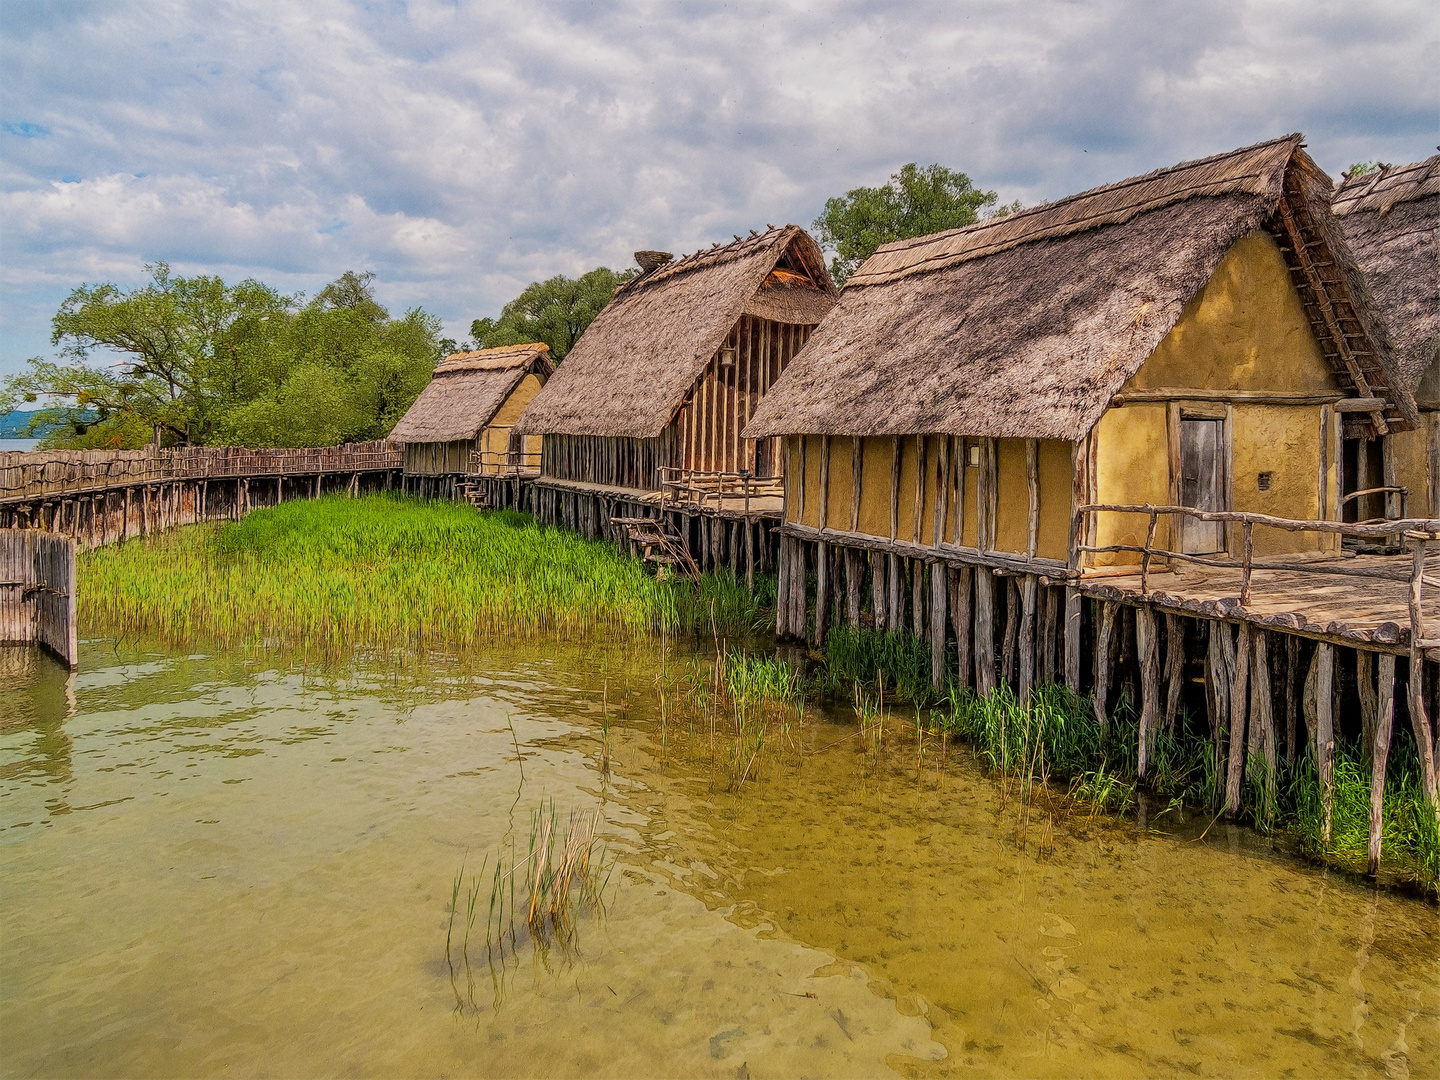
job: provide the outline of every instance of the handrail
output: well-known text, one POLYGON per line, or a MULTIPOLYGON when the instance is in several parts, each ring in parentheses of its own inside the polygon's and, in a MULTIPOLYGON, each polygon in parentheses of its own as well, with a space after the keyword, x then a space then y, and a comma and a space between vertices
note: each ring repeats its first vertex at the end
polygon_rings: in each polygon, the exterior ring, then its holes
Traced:
POLYGON ((703 509, 712 498, 717 509, 723 509, 725 495, 729 494, 741 496, 744 501, 744 513, 749 516, 751 497, 783 495, 783 477, 756 477, 747 471, 731 472, 704 470, 670 466, 658 466, 657 471, 662 505, 694 505, 703 509))
POLYGON ((1193 507, 1146 504, 1093 504, 1077 506, 1072 519, 1072 571, 1077 570, 1080 553, 1136 552, 1141 554, 1141 596, 1149 595, 1148 580, 1152 557, 1174 559, 1218 568, 1241 569, 1240 606, 1249 607, 1253 570, 1308 572, 1411 583, 1413 633, 1419 638, 1418 605, 1422 583, 1440 584, 1424 577, 1423 554, 1430 542, 1440 539, 1440 519, 1397 519, 1378 524, 1291 519, 1247 512, 1199 510, 1193 507), (1294 532, 1317 532, 1359 537, 1387 537, 1400 534, 1418 544, 1414 566, 1409 572, 1375 567, 1336 567, 1304 562, 1270 560, 1256 563, 1253 552, 1253 530, 1256 525, 1294 532), (1161 514, 1190 516, 1201 520, 1237 523, 1242 526, 1243 544, 1241 560, 1196 555, 1157 547, 1154 542, 1158 519, 1161 514), (1145 544, 1084 545, 1081 540, 1087 515, 1101 512, 1143 514, 1149 518, 1145 544))

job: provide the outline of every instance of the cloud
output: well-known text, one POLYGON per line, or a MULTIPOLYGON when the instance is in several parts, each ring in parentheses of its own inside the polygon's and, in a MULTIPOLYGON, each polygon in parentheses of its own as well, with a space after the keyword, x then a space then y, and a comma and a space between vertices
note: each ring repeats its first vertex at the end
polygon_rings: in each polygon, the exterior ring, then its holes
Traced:
POLYGON ((180 271, 258 277, 284 288, 313 290, 346 269, 375 269, 387 304, 435 310, 457 336, 535 278, 624 263, 637 247, 691 250, 769 222, 810 222, 828 196, 882 179, 906 161, 942 161, 1009 199, 1034 201, 1299 129, 1322 165, 1335 172, 1356 159, 1412 160, 1434 151, 1440 23, 1429 4, 1208 0, 1164 7, 1115 2, 835 3, 439 3, 146 3, 10 6, 0 47, 0 374, 47 347, 47 314, 81 280, 138 281, 143 263, 163 259, 180 271))

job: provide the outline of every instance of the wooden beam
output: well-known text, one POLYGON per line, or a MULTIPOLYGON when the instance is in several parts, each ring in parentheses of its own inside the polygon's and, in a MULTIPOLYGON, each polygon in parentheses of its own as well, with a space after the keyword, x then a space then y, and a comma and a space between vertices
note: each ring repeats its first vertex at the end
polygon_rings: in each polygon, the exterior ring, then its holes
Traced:
POLYGON ((853 436, 852 441, 852 493, 850 523, 850 532, 858 532, 859 528, 863 478, 863 439, 859 436, 853 436))
POLYGON ((1275 812, 1277 766, 1273 714, 1273 698, 1270 674, 1269 637, 1264 630, 1256 630, 1252 637, 1249 720, 1247 732, 1245 773, 1250 776, 1261 793, 1262 804, 1252 808, 1257 819, 1269 824, 1275 812), (1252 771, 1257 767, 1262 770, 1258 779, 1252 771))
POLYGON ((991 440, 985 438, 981 445, 980 461, 977 471, 977 534, 976 543, 977 549, 983 552, 989 549, 990 489, 989 461, 991 440))
POLYGON ((1334 755, 1335 745, 1334 722, 1334 646, 1327 642, 1318 642, 1312 662, 1314 712, 1316 720, 1314 734, 1317 764, 1322 795, 1322 844, 1327 850, 1331 841, 1334 797, 1334 755))
POLYGON ((827 528, 830 487, 829 480, 831 439, 828 434, 822 436, 821 447, 819 494, 820 501, 819 520, 819 528, 823 531, 827 528))
POLYGON ((1036 626, 1038 587, 1038 576, 1028 573, 1020 579, 1021 612, 1018 647, 1018 700, 1022 706, 1027 705, 1036 683, 1036 626))
POLYGON ((947 640, 946 624, 947 584, 948 568, 942 563, 933 563, 928 565, 928 574, 930 581, 930 629, 932 668, 932 688, 938 693, 943 691, 945 683, 944 659, 947 640))
POLYGON ((875 629, 883 631, 889 627, 886 598, 888 594, 885 569, 888 556, 873 550, 870 555, 872 586, 872 600, 875 629))
POLYGON ((892 436, 891 502, 890 538, 892 542, 898 540, 899 509, 898 501, 901 466, 901 444, 899 436, 892 436))
POLYGON ((1173 734, 1178 713, 1184 683, 1185 639, 1184 623, 1178 614, 1165 613, 1165 670, 1166 700, 1163 716, 1165 731, 1173 734))
POLYGON ((861 594, 864 572, 863 556, 860 550, 846 546, 843 550, 846 570, 847 603, 846 608, 848 625, 859 628, 861 615, 862 598, 861 594))
POLYGON ((917 544, 923 544, 923 508, 926 484, 926 439, 923 434, 916 436, 916 485, 913 513, 912 541, 917 544))
POLYGON ((813 644, 818 649, 823 649, 828 625, 830 602, 830 550, 827 544, 822 541, 817 544, 816 553, 816 567, 817 585, 814 626, 815 630, 813 644))
POLYGON ((912 632, 916 638, 923 638, 925 634, 925 625, 924 608, 925 604, 924 575, 925 564, 920 559, 914 559, 910 561, 911 571, 911 598, 912 632))
POLYGON ((777 577, 776 628, 776 637, 783 639, 788 637, 789 621, 789 579, 790 561, 788 557, 790 545, 795 542, 789 537, 782 534, 779 541, 780 549, 777 577))
POLYGON ((1019 641, 1021 600, 1018 580, 1012 576, 1008 576, 1003 579, 1006 593, 1006 616, 1002 641, 1002 676, 1014 691, 1017 687, 1017 657, 1019 641))
POLYGON ((1238 629, 1230 695, 1229 738, 1224 811, 1227 816, 1234 816, 1240 809, 1244 759, 1249 679, 1252 647, 1252 630, 1248 622, 1240 622, 1238 629))
POLYGON ((1108 698, 1112 661, 1112 651, 1117 604, 1107 601, 1099 601, 1099 625, 1094 648, 1094 688, 1092 692, 1092 704, 1098 725, 1104 730, 1108 725, 1108 698))
POLYGON ((995 690, 994 619, 994 598, 995 576, 987 570, 981 569, 975 576, 974 643, 977 683, 977 690, 982 697, 987 696, 995 690))
POLYGON ((960 686, 973 686, 973 664, 972 651, 973 629, 973 606, 972 602, 974 571, 971 567, 965 566, 958 569, 953 568, 948 571, 952 592, 950 607, 951 619, 957 642, 957 676, 960 686))
POLYGON ((1381 855, 1383 828, 1383 799, 1388 757, 1393 728, 1395 677, 1395 656, 1381 653, 1378 660, 1377 716, 1370 748, 1372 777, 1369 812, 1368 874, 1374 877, 1378 872, 1381 855))
POLYGON ((808 471, 807 452, 807 438, 803 434, 798 437, 799 463, 798 490, 799 500, 799 513, 798 518, 803 524, 805 517, 807 490, 807 475, 808 471))
POLYGON ((1226 402, 1253 404, 1300 406, 1346 403, 1343 407, 1346 411, 1369 411, 1378 406, 1384 408, 1385 402, 1378 397, 1356 398, 1334 393, 1291 393, 1261 390, 1204 389, 1181 387, 1159 387, 1125 390, 1115 395, 1111 400, 1114 406, 1139 403, 1226 402))
POLYGON ((1136 608, 1136 640, 1140 671, 1142 703, 1139 720, 1137 776, 1142 780, 1147 779, 1154 738, 1159 715, 1160 674, 1158 631, 1154 610, 1146 604, 1136 608))
POLYGON ((1039 473, 1039 439, 1026 439, 1026 470, 1028 501, 1028 527, 1027 554, 1033 559, 1038 553, 1038 546, 1040 522, 1040 503, 1041 495, 1039 473))
POLYGON ((949 484, 950 438, 943 435, 938 437, 938 445, 936 469, 937 482, 934 503, 932 545, 938 548, 942 545, 944 538, 944 527, 948 505, 949 484))
POLYGON ((1081 643, 1082 621, 1082 598, 1080 590, 1073 586, 1065 586, 1064 624, 1063 634, 1064 642, 1064 676, 1067 687, 1076 694, 1080 693, 1081 683, 1081 643))

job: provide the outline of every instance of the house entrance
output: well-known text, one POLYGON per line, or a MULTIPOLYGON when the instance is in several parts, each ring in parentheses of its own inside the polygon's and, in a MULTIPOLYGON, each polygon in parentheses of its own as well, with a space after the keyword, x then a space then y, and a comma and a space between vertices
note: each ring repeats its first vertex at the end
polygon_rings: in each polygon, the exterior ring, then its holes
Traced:
MULTIPOLYGON (((1209 511, 1225 511, 1223 419, 1185 419, 1181 421, 1180 457, 1181 473, 1179 492, 1181 505, 1209 511)), ((1225 528, 1223 522, 1205 521, 1185 515, 1181 525, 1181 551, 1187 554, 1206 554, 1223 552, 1225 548, 1225 528)))

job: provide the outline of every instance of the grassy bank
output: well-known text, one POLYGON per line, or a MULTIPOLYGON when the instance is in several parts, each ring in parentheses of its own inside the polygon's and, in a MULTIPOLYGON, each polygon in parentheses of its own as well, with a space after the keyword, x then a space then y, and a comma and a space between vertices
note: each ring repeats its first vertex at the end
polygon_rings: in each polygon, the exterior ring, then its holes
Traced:
POLYGON ((481 514, 459 504, 384 497, 298 501, 254 513, 237 523, 189 528, 86 553, 80 566, 79 612, 86 633, 139 634, 179 646, 202 640, 228 646, 260 644, 336 656, 352 650, 456 650, 505 638, 576 637, 592 634, 633 638, 697 626, 744 626, 760 620, 759 603, 732 576, 710 577, 697 586, 659 581, 610 545, 539 526, 527 516, 512 512, 481 514))

